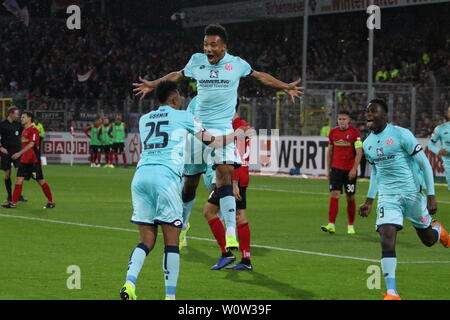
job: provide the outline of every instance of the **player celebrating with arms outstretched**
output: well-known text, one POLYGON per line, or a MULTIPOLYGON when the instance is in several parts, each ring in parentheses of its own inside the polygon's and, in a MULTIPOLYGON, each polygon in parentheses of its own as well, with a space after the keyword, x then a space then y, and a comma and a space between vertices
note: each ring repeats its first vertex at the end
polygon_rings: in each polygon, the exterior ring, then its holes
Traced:
POLYGON ((158 86, 156 92, 160 105, 158 109, 142 116, 139 122, 140 135, 142 144, 142 152, 132 184, 133 215, 131 221, 137 225, 140 233, 140 242, 132 252, 129 262, 126 282, 119 293, 122 300, 136 300, 135 284, 146 257, 155 245, 158 225, 162 226, 165 245, 163 263, 166 291, 166 299, 173 300, 175 296, 180 263, 179 252, 179 235, 182 224, 182 203, 181 196, 182 176, 186 138, 188 133, 192 134, 201 141, 214 148, 221 148, 225 145, 233 142, 237 134, 242 134, 244 130, 224 136, 217 137, 213 136, 206 130, 202 129, 201 123, 196 120, 188 111, 180 110, 180 96, 175 83, 170 81, 163 81, 158 86))
MULTIPOLYGON (((140 78, 141 83, 134 83, 136 95, 141 95, 141 99, 150 92, 162 81, 167 80, 176 81, 183 77, 194 78, 197 82, 198 97, 195 112, 195 117, 200 120, 207 130, 223 135, 233 132, 232 121, 238 96, 237 91, 240 79, 244 77, 251 76, 268 86, 283 90, 293 97, 299 97, 302 88, 298 86, 300 79, 291 83, 283 82, 266 73, 253 70, 247 62, 239 57, 227 53, 228 36, 224 27, 220 25, 210 25, 205 28, 203 47, 204 53, 194 53, 188 63, 183 70, 171 73, 155 81, 148 81, 140 78)), ((218 194, 220 198, 220 206, 223 213, 227 229, 227 247, 237 247, 236 234, 236 206, 232 184, 232 173, 235 167, 239 167, 241 159, 236 155, 234 144, 229 144, 221 150, 217 150, 213 160, 216 171, 216 178, 218 194)), ((188 176, 194 176, 205 172, 205 158, 197 165, 198 168, 189 173, 188 176)), ((192 194, 182 194, 186 202, 191 202, 195 197, 195 188, 191 188, 192 194)))
POLYGON ((410 220, 423 244, 429 247, 440 241, 444 247, 449 247, 450 242, 448 233, 441 224, 429 216, 436 213, 437 209, 432 168, 419 143, 409 130, 388 124, 387 119, 388 108, 384 100, 372 99, 366 110, 366 116, 368 127, 372 132, 363 143, 364 152, 368 161, 372 167, 369 189, 365 203, 360 206, 360 216, 367 217, 370 213, 377 191, 379 196, 378 201, 376 226, 380 236, 382 253, 381 264, 387 288, 386 300, 400 300, 396 287, 396 271, 397 261, 395 248, 397 232, 403 228, 403 218, 410 220), (422 192, 423 188, 427 190, 427 197, 422 192))

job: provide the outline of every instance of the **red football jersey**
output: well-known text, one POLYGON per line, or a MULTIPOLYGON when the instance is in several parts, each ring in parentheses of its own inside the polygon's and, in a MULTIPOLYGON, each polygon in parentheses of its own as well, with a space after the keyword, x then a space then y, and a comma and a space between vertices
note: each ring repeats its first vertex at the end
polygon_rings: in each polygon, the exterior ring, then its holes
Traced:
MULTIPOLYGON (((249 150, 250 144, 249 145, 250 139, 246 138, 248 139, 242 140, 236 140, 236 146, 238 151, 241 158, 241 167, 233 171, 233 180, 239 180, 239 186, 243 187, 247 187, 249 183, 249 173, 248 166, 250 154, 250 148, 249 150)), ((243 126, 249 126, 248 122, 237 117, 233 120, 232 124, 234 131, 243 126)))
POLYGON ((356 153, 355 148, 355 141, 362 141, 361 136, 359 130, 352 126, 350 126, 345 130, 340 130, 339 126, 332 129, 329 134, 329 143, 333 145, 332 167, 343 170, 351 170, 354 164, 355 157, 356 153))
POLYGON ((34 126, 30 126, 29 128, 23 130, 22 133, 21 139, 22 145, 22 149, 26 147, 30 142, 35 142, 34 147, 30 149, 26 152, 22 154, 20 161, 23 163, 38 163, 40 162, 39 155, 39 131, 34 126))

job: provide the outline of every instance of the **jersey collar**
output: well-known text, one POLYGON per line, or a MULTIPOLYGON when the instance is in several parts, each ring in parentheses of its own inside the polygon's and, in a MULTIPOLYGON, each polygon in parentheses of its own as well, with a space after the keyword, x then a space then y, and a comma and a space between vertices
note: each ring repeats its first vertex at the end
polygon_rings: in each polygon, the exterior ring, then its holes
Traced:
POLYGON ((157 111, 161 111, 159 110, 163 111, 163 108, 175 109, 174 108, 168 105, 161 105, 157 110, 157 111))

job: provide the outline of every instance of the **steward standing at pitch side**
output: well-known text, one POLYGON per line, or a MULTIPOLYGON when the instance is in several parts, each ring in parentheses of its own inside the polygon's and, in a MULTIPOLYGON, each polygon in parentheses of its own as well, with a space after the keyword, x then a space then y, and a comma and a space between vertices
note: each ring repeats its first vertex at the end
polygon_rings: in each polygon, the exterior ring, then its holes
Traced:
MULTIPOLYGON (((17 170, 20 160, 19 158, 14 160, 10 157, 21 150, 21 136, 23 129, 23 127, 17 119, 19 118, 19 109, 13 105, 7 111, 7 117, 4 121, 0 122, 0 142, 1 168, 4 172, 5 187, 8 195, 7 202, 12 201, 12 184, 10 176, 11 172, 11 162, 17 170)), ((26 201, 21 195, 19 201, 26 201)))

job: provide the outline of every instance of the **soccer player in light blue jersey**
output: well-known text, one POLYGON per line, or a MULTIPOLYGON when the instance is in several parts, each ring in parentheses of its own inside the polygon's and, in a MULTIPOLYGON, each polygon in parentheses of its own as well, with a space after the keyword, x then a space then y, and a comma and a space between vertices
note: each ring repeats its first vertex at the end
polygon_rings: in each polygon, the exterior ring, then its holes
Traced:
POLYGON ((137 279, 146 257, 153 248, 157 237, 157 226, 161 225, 164 237, 165 246, 163 260, 163 267, 167 300, 174 300, 180 264, 178 243, 182 219, 181 185, 184 162, 184 153, 187 134, 191 134, 204 143, 214 148, 221 148, 225 145, 233 142, 236 135, 243 134, 244 130, 224 136, 216 137, 202 128, 202 124, 193 117, 188 111, 178 110, 180 106, 180 96, 175 83, 170 81, 159 82, 156 92, 160 105, 158 109, 142 116, 139 122, 140 136, 143 150, 131 185, 133 209, 131 222, 137 224, 140 234, 140 242, 132 252, 130 257, 125 283, 120 292, 121 300, 136 300, 135 287, 137 279))
POLYGON ((442 225, 430 217, 437 212, 437 203, 435 197, 434 182, 432 168, 419 143, 409 130, 388 124, 387 119, 388 108, 384 100, 372 99, 366 109, 366 116, 368 127, 372 132, 363 143, 363 148, 366 158, 372 167, 369 191, 365 203, 360 206, 360 215, 366 217, 370 214, 371 208, 377 193, 378 197, 376 228, 380 235, 382 253, 381 264, 387 289, 384 300, 400 300, 396 287, 396 281, 395 274, 397 262, 395 247, 397 232, 403 228, 403 218, 411 221, 424 245, 430 247, 440 240, 443 246, 448 248, 450 244, 449 235, 442 225), (422 192, 425 188, 427 192, 427 197, 422 192))
MULTIPOLYGON (((203 43, 204 53, 194 53, 183 70, 171 73, 157 80, 149 81, 139 77, 140 83, 134 83, 136 95, 141 96, 141 99, 151 92, 160 81, 167 80, 176 81, 183 77, 194 78, 197 82, 198 97, 195 115, 202 123, 207 130, 221 134, 227 134, 233 131, 232 126, 232 120, 236 106, 237 94, 240 79, 249 76, 253 77, 265 85, 282 90, 289 94, 293 99, 302 94, 302 87, 298 86, 300 79, 291 83, 281 81, 266 73, 253 70, 247 62, 239 57, 227 53, 228 36, 224 27, 220 25, 210 25, 205 28, 203 43)), ((228 145, 221 150, 216 150, 213 157, 214 166, 216 171, 216 180, 220 202, 220 208, 223 213, 226 226, 226 234, 227 248, 238 248, 236 237, 236 206, 232 184, 232 173, 235 167, 239 167, 240 160, 233 145, 228 145)), ((203 172, 205 159, 201 160, 196 169, 191 171, 189 175, 196 175, 203 172)), ((195 189, 191 188, 191 193, 182 195, 186 205, 195 198, 195 189)))
MULTIPOLYGON (((436 127, 433 132, 432 136, 428 144, 429 150, 442 158, 446 175, 446 179, 448 186, 449 191, 450 189, 450 152, 449 154, 450 148, 450 121, 448 121, 436 127), (440 144, 440 148, 436 145, 438 141, 440 144)), ((450 119, 450 106, 447 111, 447 118, 450 119)))

